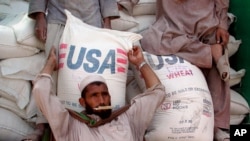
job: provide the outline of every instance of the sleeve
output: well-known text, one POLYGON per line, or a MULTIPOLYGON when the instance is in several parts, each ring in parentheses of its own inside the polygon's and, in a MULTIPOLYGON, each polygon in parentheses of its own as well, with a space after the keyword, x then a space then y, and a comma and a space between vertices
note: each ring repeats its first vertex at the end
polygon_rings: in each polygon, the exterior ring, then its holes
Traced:
POLYGON ((105 18, 109 17, 113 19, 116 18, 118 18, 120 16, 119 13, 119 12, 116 0, 100 0, 100 6, 102 17, 105 18))
POLYGON ((48 121, 56 140, 67 140, 68 127, 69 123, 69 117, 70 119, 69 113, 60 102, 59 98, 53 93, 51 89, 52 85, 52 79, 50 75, 46 74, 41 74, 39 75, 38 75, 34 82, 33 90, 32 90, 37 106, 42 112, 48 121))
POLYGON ((144 133, 151 121, 154 115, 156 110, 159 106, 164 100, 165 96, 165 88, 162 84, 158 84, 146 90, 146 92, 142 94, 137 95, 136 97, 132 99, 130 109, 127 111, 128 117, 130 121, 132 129, 136 133, 138 133, 138 135, 144 134, 144 133))
POLYGON ((38 12, 41 12, 46 13, 48 0, 30 0, 29 4, 28 15, 29 17, 34 19, 34 14, 38 12))
POLYGON ((219 19, 220 23, 219 22, 219 27, 223 28, 224 29, 228 30, 228 16, 227 16, 229 5, 229 0, 215 0, 216 14, 219 19))
POLYGON ((131 15, 132 15, 134 6, 139 3, 139 0, 120 0, 118 3, 131 15))

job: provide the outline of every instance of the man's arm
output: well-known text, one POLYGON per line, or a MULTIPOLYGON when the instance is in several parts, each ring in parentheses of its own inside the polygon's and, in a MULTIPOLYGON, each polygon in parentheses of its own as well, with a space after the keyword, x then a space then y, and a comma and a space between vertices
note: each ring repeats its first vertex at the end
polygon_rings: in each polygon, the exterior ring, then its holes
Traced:
POLYGON ((217 29, 216 36, 217 43, 219 43, 223 46, 226 46, 229 40, 228 25, 229 27, 228 22, 228 16, 227 16, 229 5, 229 0, 215 0, 215 2, 216 14, 219 20, 219 25, 217 29))
POLYGON ((28 16, 36 21, 35 28, 35 34, 38 39, 43 42, 47 41, 46 40, 47 31, 47 27, 46 14, 45 15, 47 8, 47 4, 48 0, 30 0, 29 7, 28 16))
POLYGON ((36 13, 40 12, 45 14, 46 13, 48 0, 30 0, 29 4, 28 15, 30 18, 35 19, 35 17, 36 13))
POLYGON ((140 48, 136 46, 137 47, 133 47, 133 49, 128 52, 128 58, 130 62, 136 66, 137 66, 137 67, 140 71, 143 77, 147 88, 149 88, 157 84, 159 84, 161 83, 158 77, 148 64, 145 62, 142 52, 140 48))
POLYGON ((128 52, 128 58, 130 62, 136 66, 140 70, 141 74, 144 79, 146 86, 148 89, 142 94, 138 95, 134 98, 132 99, 130 108, 127 112, 129 118, 131 122, 131 127, 132 131, 137 133, 136 137, 137 136, 142 137, 145 133, 145 131, 150 123, 151 122, 156 110, 159 106, 164 100, 165 94, 165 88, 161 83, 158 77, 155 73, 147 63, 144 63, 145 61, 141 50, 140 47, 134 47, 133 49, 128 52))
POLYGON ((44 67, 41 72, 37 77, 34 82, 32 93, 34 96, 37 106, 42 112, 48 121, 49 124, 53 132, 53 134, 56 140, 67 140, 68 134, 68 130, 69 120, 70 116, 69 113, 61 103, 58 97, 51 91, 52 87, 52 83, 53 83, 51 75, 56 68, 57 70, 57 62, 55 53, 55 48, 52 48, 50 54, 44 67))
POLYGON ((48 58, 46 63, 44 67, 41 72, 43 74, 45 74, 52 75, 53 71, 57 70, 58 68, 57 59, 55 49, 56 48, 52 47, 48 58))

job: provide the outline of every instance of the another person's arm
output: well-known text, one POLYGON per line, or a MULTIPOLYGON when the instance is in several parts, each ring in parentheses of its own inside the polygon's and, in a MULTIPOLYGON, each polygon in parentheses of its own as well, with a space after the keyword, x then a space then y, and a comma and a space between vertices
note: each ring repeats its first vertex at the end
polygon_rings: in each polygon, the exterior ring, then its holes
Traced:
POLYGON ((215 2, 216 14, 219 19, 219 23, 220 21, 216 34, 216 38, 218 44, 219 42, 222 46, 226 46, 229 40, 228 25, 229 27, 228 22, 228 16, 227 16, 229 5, 229 0, 215 0, 215 2))
POLYGON ((100 5, 101 13, 103 18, 104 28, 108 28, 111 29, 111 20, 117 18, 119 18, 119 12, 117 2, 116 0, 100 0, 100 5))
POLYGON ((47 27, 46 14, 45 15, 47 8, 47 4, 48 0, 30 0, 29 7, 28 16, 36 21, 35 28, 35 34, 37 38, 43 42, 47 41, 46 40, 47 31, 47 27))

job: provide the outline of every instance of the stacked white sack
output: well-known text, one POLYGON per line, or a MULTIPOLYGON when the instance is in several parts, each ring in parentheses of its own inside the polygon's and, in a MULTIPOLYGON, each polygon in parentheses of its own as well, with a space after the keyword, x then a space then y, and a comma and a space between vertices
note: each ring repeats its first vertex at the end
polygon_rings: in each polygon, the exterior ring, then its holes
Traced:
POLYGON ((40 71, 44 63, 44 53, 39 51, 44 49, 44 44, 37 40, 34 34, 34 26, 35 22, 27 17, 28 5, 28 1, 20 0, 0 0, 0 34, 1 38, 0 43, 0 120, 0 140, 9 141, 19 141, 28 134, 33 132, 34 128, 36 109, 33 102, 30 101, 31 89, 31 82, 34 78, 40 71))
POLYGON ((230 124, 233 125, 237 125, 241 123, 244 119, 247 116, 245 115, 249 115, 250 111, 249 105, 248 104, 244 97, 239 93, 232 89, 230 91, 231 97, 231 101, 230 105, 231 103, 230 116, 230 124))
POLYGON ((123 31, 127 31, 137 33, 141 33, 145 30, 155 22, 156 0, 145 0, 135 1, 133 6, 129 4, 125 1, 121 0, 117 0, 119 4, 123 6, 123 8, 124 9, 120 10, 120 18, 118 19, 116 19, 111 22, 112 26, 113 29, 123 31))
MULTIPOLYGON (((231 103, 230 110, 230 125, 234 125, 241 124, 244 119, 249 113, 249 106, 247 102, 243 96, 239 93, 234 90, 233 91, 233 87, 240 84, 242 79, 245 75, 246 71, 245 69, 241 69, 236 71, 235 69, 231 67, 230 70, 230 76, 229 83, 231 90, 230 89, 231 100, 230 105, 231 103)), ((228 50, 229 52, 229 56, 228 54, 229 59, 237 52, 242 42, 241 40, 237 40, 231 35, 230 35, 228 44, 227 45, 228 50)), ((233 14, 229 13, 228 12, 228 16, 231 21, 230 23, 231 23, 235 20, 235 16, 233 14)))

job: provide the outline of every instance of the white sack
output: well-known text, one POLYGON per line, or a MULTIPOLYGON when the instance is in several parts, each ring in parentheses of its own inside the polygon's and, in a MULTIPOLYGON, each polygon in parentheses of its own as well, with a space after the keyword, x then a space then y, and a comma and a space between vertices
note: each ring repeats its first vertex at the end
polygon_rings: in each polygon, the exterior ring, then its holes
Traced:
POLYGON ((16 39, 15 34, 12 28, 5 26, 0 25, 0 38, 1 36, 0 45, 0 59, 15 58, 29 56, 31 56, 39 52, 40 51, 36 48, 33 48, 29 46, 18 44, 16 39))
MULTIPOLYGON (((162 83, 165 87, 166 92, 166 96, 164 101, 158 108, 145 136, 147 141, 212 141, 213 139, 214 118, 213 105, 210 93, 205 79, 200 69, 186 61, 185 60, 173 55, 165 56, 158 56, 144 52, 144 56, 146 61, 151 67, 159 78, 162 83)), ((145 84, 141 77, 140 73, 134 66, 133 68, 138 84, 141 89, 145 90, 145 84)))
POLYGON ((244 119, 246 116, 247 115, 242 114, 244 115, 230 115, 230 125, 237 125, 241 124, 244 119))
POLYGON ((232 115, 236 115, 249 114, 250 112, 249 106, 247 101, 246 101, 244 97, 234 90, 231 89, 230 92, 231 96, 230 113, 232 115))
POLYGON ((10 0, 0 0, 0 5, 10 5, 10 0))
POLYGON ((237 17, 233 14, 228 12, 227 14, 228 18, 228 26, 230 26, 233 22, 237 20, 237 17))
POLYGON ((103 76, 107 80, 107 84, 111 95, 111 104, 115 109, 125 105, 125 94, 128 65, 127 53, 129 49, 132 49, 133 42, 137 41, 141 39, 141 35, 133 33, 127 32, 123 32, 114 30, 98 28, 88 25, 84 23, 80 20, 71 15, 67 10, 66 12, 68 19, 66 23, 65 29, 61 39, 59 53, 59 61, 58 84, 58 96, 61 100, 64 105, 68 108, 78 111, 83 110, 78 103, 78 99, 80 98, 80 92, 78 86, 81 81, 86 75, 91 74, 97 74, 103 76))
POLYGON ((156 0, 140 0, 133 8, 132 14, 133 16, 144 15, 155 15, 156 13, 156 0))
POLYGON ((8 14, 2 13, 0 15, 1 20, 0 18, 0 25, 10 27, 13 25, 17 24, 23 17, 24 16, 27 14, 25 13, 12 14, 6 13, 8 14))
POLYGON ((0 68, 3 76, 7 78, 21 79, 26 80, 34 80, 34 79, 38 73, 39 74, 43 67, 46 60, 45 54, 46 53, 42 52, 31 56, 19 58, 11 58, 0 61, 0 68))
POLYGON ((135 79, 131 80, 127 85, 126 90, 126 101, 128 104, 132 102, 130 101, 137 95, 142 93, 142 91, 139 87, 137 81, 135 79))
POLYGON ((130 32, 141 33, 149 28, 155 21, 155 15, 141 15, 139 16, 135 16, 134 19, 138 22, 137 26, 134 27, 128 30, 126 30, 130 32))
POLYGON ((12 14, 27 13, 28 11, 29 2, 22 0, 0 0, 0 15, 1 13, 12 14))
POLYGON ((5 78, 0 75, 0 96, 10 100, 16 103, 20 109, 24 109, 27 104, 28 104, 31 91, 31 85, 29 81, 19 79, 15 79, 5 78))
POLYGON ((26 135, 31 133, 34 131, 33 127, 19 117, 15 114, 5 109, 1 108, 0 109, 0 140, 3 141, 21 141, 26 135))
POLYGON ((0 97, 0 107, 3 108, 4 108, 14 113, 20 117, 24 119, 27 119, 26 112, 24 109, 20 109, 15 102, 14 102, 2 97, 0 97))
POLYGON ((229 39, 229 41, 227 45, 228 51, 229 51, 228 54, 229 52, 228 56, 230 57, 234 55, 238 50, 240 46, 240 44, 243 42, 241 40, 237 40, 232 36, 230 34, 229 39))
POLYGON ((38 108, 33 94, 31 94, 31 97, 29 102, 25 109, 25 113, 26 113, 27 120, 33 122, 31 121, 37 118, 37 113, 41 111, 38 111, 38 108))
POLYGON ((237 71, 232 68, 230 68, 230 76, 229 83, 230 87, 234 86, 240 83, 241 83, 242 78, 245 76, 246 70, 245 69, 241 69, 237 71))
POLYGON ((125 31, 130 29, 138 25, 137 21, 134 18, 123 11, 119 11, 120 17, 120 18, 115 19, 111 20, 111 26, 113 30, 125 31))
POLYGON ((13 25, 12 26, 13 29, 18 43, 24 45, 40 49, 40 50, 44 50, 45 48, 44 43, 39 40, 35 35, 35 21, 27 16, 27 14, 26 13, 23 17, 17 24, 13 25))
POLYGON ((128 69, 127 76, 127 80, 126 85, 127 85, 132 81, 136 78, 135 77, 133 72, 129 67, 128 69))

